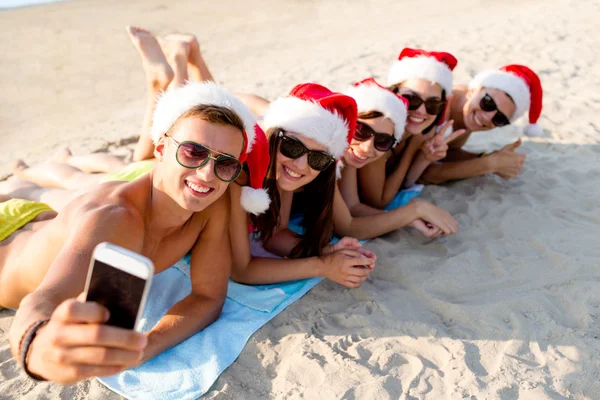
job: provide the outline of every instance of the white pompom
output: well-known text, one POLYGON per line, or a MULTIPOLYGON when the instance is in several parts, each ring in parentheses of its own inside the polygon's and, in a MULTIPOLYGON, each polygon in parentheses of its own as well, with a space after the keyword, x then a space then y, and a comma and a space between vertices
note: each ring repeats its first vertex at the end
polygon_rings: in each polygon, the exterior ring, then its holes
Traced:
POLYGON ((270 199, 268 194, 265 189, 255 189, 248 186, 242 187, 242 192, 240 200, 242 206, 246 211, 255 215, 259 215, 266 211, 269 207, 270 203, 270 199))
POLYGON ((534 137, 538 137, 543 135, 544 133, 543 128, 538 124, 529 124, 524 128, 524 132, 527 136, 534 137))
POLYGON ((344 165, 344 164, 341 159, 336 162, 336 180, 342 179, 341 178, 341 170, 343 169, 344 165))

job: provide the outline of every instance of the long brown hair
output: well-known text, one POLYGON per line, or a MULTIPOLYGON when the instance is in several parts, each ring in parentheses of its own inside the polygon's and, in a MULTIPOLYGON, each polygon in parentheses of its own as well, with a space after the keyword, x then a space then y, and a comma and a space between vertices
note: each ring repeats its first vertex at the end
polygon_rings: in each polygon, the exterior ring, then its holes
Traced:
MULTIPOLYGON (((303 235, 299 236, 300 240, 290 253, 290 257, 297 258, 316 256, 322 255, 322 251, 332 238, 334 229, 333 216, 333 203, 336 181, 336 163, 332 163, 328 168, 320 172, 314 180, 304 186, 304 193, 301 204, 294 208, 303 214, 303 235)), ((279 221, 281 202, 276 180, 277 166, 276 162, 280 139, 278 135, 280 128, 271 128, 266 132, 269 143, 269 152, 271 160, 263 186, 267 189, 271 200, 270 208, 261 215, 252 217, 252 221, 261 241, 264 245, 271 239, 279 221)))

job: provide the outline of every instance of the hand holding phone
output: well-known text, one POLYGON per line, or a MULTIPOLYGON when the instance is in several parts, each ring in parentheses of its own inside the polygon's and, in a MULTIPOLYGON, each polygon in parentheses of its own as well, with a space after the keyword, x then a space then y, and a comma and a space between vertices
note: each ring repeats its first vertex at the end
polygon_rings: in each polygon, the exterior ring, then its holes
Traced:
POLYGON ((123 328, 138 330, 139 321, 144 309, 154 270, 153 264, 151 260, 134 252, 109 243, 101 243, 95 248, 89 268, 85 291, 87 294, 86 301, 99 303, 108 309, 110 316, 106 324, 123 328))
POLYGON ((89 268, 85 292, 76 299, 65 300, 56 308, 47 324, 38 330, 28 352, 27 363, 29 371, 46 379, 60 383, 69 384, 91 377, 112 375, 128 368, 136 366, 143 358, 148 338, 143 334, 136 332, 143 309, 153 273, 153 266, 150 260, 130 251, 111 244, 101 243, 94 251, 89 268))

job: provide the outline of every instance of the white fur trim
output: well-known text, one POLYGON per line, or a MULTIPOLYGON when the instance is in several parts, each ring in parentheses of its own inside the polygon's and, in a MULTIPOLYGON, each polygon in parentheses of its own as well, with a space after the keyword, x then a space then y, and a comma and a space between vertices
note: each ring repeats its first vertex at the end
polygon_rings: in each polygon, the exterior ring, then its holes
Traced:
POLYGON ((266 189, 255 189, 251 187, 247 186, 243 186, 241 195, 240 200, 241 205, 246 211, 255 215, 259 215, 266 211, 269 207, 270 203, 270 198, 266 189))
POLYGON ((333 157, 337 159, 341 156, 348 145, 347 139, 348 135, 348 125, 344 118, 337 113, 333 113, 314 102, 301 100, 300 98, 289 96, 291 97, 280 98, 271 103, 267 111, 264 116, 264 124, 267 130, 274 127, 282 128, 287 131, 294 132, 315 140, 326 147, 333 157))
POLYGON ((412 58, 405 58, 395 61, 390 70, 388 77, 388 87, 400 83, 409 79, 424 79, 439 84, 446 92, 447 97, 452 92, 453 82, 452 72, 448 66, 432 57, 421 56, 412 58))
POLYGON ((255 132, 254 127, 256 123, 256 119, 248 107, 240 100, 223 88, 212 82, 206 82, 188 82, 183 86, 163 92, 158 100, 153 119, 153 124, 150 131, 151 138, 155 144, 173 125, 176 120, 184 113, 193 107, 199 105, 212 105, 227 108, 235 112, 241 119, 244 125, 248 142, 246 153, 250 152, 255 139, 255 132))
POLYGON ((336 180, 337 180, 341 179, 342 175, 341 174, 343 169, 345 165, 342 160, 343 159, 339 159, 336 163, 336 180))
POLYGON ((353 98, 357 102, 358 112, 363 112, 376 111, 380 112, 394 123, 394 136, 396 140, 400 141, 405 129, 405 125, 407 116, 407 109, 403 102, 393 93, 374 84, 361 84, 361 85, 349 87, 345 94, 353 98))
POLYGON ((527 136, 534 137, 538 137, 543 135, 544 133, 543 128, 538 124, 529 124, 524 127, 524 132, 527 136))
POLYGON ((469 89, 475 89, 485 87, 497 89, 505 92, 514 100, 516 110, 510 121, 514 121, 523 115, 529 110, 531 97, 529 87, 523 79, 511 73, 499 70, 487 70, 476 75, 469 84, 469 89))

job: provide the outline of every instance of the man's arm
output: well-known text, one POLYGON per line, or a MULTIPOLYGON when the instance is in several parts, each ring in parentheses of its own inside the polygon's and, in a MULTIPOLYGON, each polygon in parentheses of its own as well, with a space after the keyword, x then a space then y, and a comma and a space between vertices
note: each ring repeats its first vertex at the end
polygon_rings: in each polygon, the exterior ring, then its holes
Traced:
POLYGON ((220 315, 226 296, 228 280, 230 276, 232 259, 229 232, 229 221, 230 213, 227 196, 223 196, 202 212, 208 214, 208 220, 192 249, 191 260, 191 293, 172 307, 148 334, 148 346, 144 352, 144 362, 181 342, 214 322, 220 315))
POLYGON ((74 300, 83 290, 92 252, 98 243, 108 241, 138 252, 141 250, 142 230, 135 232, 140 225, 139 218, 122 208, 114 207, 89 212, 77 216, 78 220, 52 264, 38 288, 23 299, 11 327, 10 342, 13 356, 19 357, 19 344, 24 334, 33 323, 51 317, 50 321, 38 331, 28 353, 28 366, 30 371, 49 380, 64 383, 70 383, 93 376, 112 374, 136 364, 139 360, 146 342, 142 334, 133 331, 105 325, 107 311, 101 305, 74 300))

